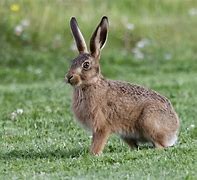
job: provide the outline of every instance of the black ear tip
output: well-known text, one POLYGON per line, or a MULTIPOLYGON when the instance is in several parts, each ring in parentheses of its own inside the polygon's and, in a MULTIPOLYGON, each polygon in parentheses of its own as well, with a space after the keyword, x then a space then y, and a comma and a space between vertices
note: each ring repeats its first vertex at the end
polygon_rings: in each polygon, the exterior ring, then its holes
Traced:
POLYGON ((71 17, 70 22, 76 22, 76 18, 75 17, 71 17))
POLYGON ((76 19, 73 15, 73 17, 71 17, 71 21, 73 18, 73 20, 77 20, 76 19))
POLYGON ((103 16, 102 19, 102 21, 105 20, 108 22, 108 17, 107 16, 103 16))
POLYGON ((103 24, 108 25, 109 24, 108 19, 108 17, 107 16, 103 16, 100 23, 103 24))

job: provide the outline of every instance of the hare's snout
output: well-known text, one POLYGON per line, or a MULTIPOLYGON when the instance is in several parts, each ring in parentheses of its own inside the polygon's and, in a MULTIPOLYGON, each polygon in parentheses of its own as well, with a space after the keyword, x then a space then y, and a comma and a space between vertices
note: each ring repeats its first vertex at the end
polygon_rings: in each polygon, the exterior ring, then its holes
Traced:
POLYGON ((73 86, 77 86, 81 84, 81 79, 79 75, 75 74, 67 74, 65 77, 65 82, 71 84, 73 86))

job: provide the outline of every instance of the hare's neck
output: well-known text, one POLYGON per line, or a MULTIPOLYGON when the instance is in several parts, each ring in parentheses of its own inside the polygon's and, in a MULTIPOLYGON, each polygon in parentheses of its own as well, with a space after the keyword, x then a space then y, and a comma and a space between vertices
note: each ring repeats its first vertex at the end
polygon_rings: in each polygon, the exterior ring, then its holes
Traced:
POLYGON ((100 73, 99 75, 97 75, 93 77, 90 79, 87 80, 89 81, 83 81, 83 84, 79 85, 82 87, 90 86, 94 86, 95 84, 99 84, 97 83, 103 79, 103 77, 100 73))
POLYGON ((99 89, 101 88, 102 90, 102 87, 105 83, 106 80, 101 76, 99 77, 98 77, 93 80, 94 82, 86 84, 83 84, 79 86, 75 87, 74 88, 74 94, 79 97, 81 98, 85 97, 83 96, 87 94, 89 95, 93 93, 99 89))
POLYGON ((82 101, 84 98, 84 93, 82 88, 80 87, 75 87, 74 89, 73 98, 73 103, 74 101, 75 105, 79 105, 82 101))

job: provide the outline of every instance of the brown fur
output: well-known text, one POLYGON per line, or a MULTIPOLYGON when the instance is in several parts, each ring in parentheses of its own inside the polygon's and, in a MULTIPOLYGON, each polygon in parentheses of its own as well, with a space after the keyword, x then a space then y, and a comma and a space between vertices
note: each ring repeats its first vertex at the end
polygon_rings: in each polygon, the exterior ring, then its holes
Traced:
MULTIPOLYGON (((73 99, 73 110, 75 115, 79 122, 91 131, 93 135, 91 149, 91 153, 98 156, 102 151, 109 136, 113 133, 120 135, 123 140, 131 147, 136 147, 138 142, 151 142, 157 148, 161 148, 171 146, 175 144, 179 126, 179 120, 169 100, 163 96, 152 90, 136 85, 124 82, 108 80, 103 77, 100 72, 99 60, 101 48, 104 46, 107 36, 108 22, 107 17, 103 17, 95 32, 93 34, 90 45, 90 53, 86 53, 86 48, 83 53, 79 50, 80 54, 73 62, 69 71, 67 74, 66 79, 74 88, 73 99), (85 69, 83 68, 85 61, 90 64, 89 69, 85 69)), ((80 32, 75 35, 75 31, 72 30, 74 38, 77 39, 76 42, 83 42, 83 40, 78 39, 80 32)), ((86 45, 78 45, 78 47, 86 47, 86 45)), ((71 26, 73 20, 71 18, 71 26)), ((75 20, 75 26, 76 24, 76 18, 75 20)))

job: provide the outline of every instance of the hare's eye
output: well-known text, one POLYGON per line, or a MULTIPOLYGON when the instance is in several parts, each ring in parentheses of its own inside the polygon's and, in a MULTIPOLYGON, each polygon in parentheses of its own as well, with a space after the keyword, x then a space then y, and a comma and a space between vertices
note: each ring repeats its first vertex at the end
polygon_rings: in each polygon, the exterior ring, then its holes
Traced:
POLYGON ((90 62, 86 61, 87 62, 84 62, 82 66, 84 70, 85 68, 85 70, 89 69, 90 65, 90 62))

